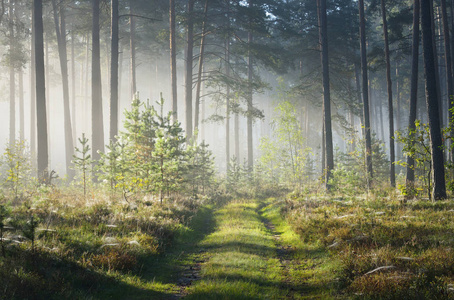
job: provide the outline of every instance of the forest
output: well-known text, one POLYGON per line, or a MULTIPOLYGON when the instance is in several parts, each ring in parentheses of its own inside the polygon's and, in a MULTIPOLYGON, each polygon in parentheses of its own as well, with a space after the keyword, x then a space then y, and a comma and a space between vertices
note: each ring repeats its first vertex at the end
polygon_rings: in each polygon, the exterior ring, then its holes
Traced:
POLYGON ((454 299, 454 7, 454 0, 11 0, 0 0, 0 128, 0 212, 0 299, 454 299))

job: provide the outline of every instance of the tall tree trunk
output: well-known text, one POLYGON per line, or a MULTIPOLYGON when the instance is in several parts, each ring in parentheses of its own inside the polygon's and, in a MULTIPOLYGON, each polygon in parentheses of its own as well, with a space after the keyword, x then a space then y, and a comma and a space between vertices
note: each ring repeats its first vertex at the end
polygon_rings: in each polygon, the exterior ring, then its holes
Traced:
POLYGON ((118 86, 119 80, 118 76, 119 64, 119 0, 111 0, 111 54, 110 81, 110 141, 115 142, 115 137, 118 133, 118 86))
MULTIPOLYGON (((449 112, 449 120, 451 120, 453 116, 452 108, 453 108, 451 97, 454 93, 453 84, 453 75, 451 51, 451 45, 449 29, 447 11, 446 0, 441 0, 441 9, 443 30, 444 42, 445 57, 446 73, 447 93, 449 112)), ((450 160, 452 161, 454 154, 454 147, 450 152, 450 160)), ((454 128, 451 128, 451 136, 454 136, 454 128)))
POLYGON ((92 40, 92 159, 96 162, 101 157, 97 151, 104 152, 104 137, 103 120, 102 97, 102 87, 100 61, 100 28, 99 24, 100 14, 100 0, 92 0, 93 8, 92 40))
POLYGON ((56 0, 52 0, 53 13, 57 39, 61 73, 62 78, 63 96, 64 118, 65 143, 66 173, 71 180, 74 176, 74 170, 71 166, 74 151, 74 147, 72 133, 73 135, 72 129, 70 109, 69 88, 69 81, 67 59, 66 25, 63 3, 59 3, 60 7, 57 6, 56 0))
POLYGON ((202 25, 202 31, 201 33, 200 48, 198 66, 197 82, 196 91, 195 105, 194 124, 194 131, 198 131, 199 123, 199 112, 200 104, 201 90, 203 69, 204 55, 205 40, 206 30, 206 24, 208 5, 208 0, 205 0, 204 13, 204 17, 202 25))
POLYGON ((434 60, 435 75, 436 93, 437 91, 438 106, 439 112, 438 110, 440 127, 441 128, 443 127, 443 123, 442 102, 442 95, 440 83, 440 77, 438 57, 438 52, 436 40, 436 27, 435 23, 434 14, 433 0, 430 0, 430 8, 429 6, 430 12, 431 27, 433 43, 432 41, 434 60))
POLYGON ((175 4, 175 0, 169 0, 170 11, 169 12, 170 34, 170 58, 171 86, 172 108, 172 118, 173 122, 176 122, 178 118, 178 113, 177 90, 177 81, 176 58, 176 40, 175 42, 176 37, 175 4))
POLYGON ((46 90, 45 88, 46 96, 45 94, 47 113, 46 112, 47 124, 47 131, 48 153, 48 165, 49 169, 52 169, 52 162, 51 139, 52 141, 51 130, 50 117, 51 113, 50 96, 49 97, 50 91, 50 82, 49 78, 50 78, 49 72, 50 74, 49 52, 49 47, 48 34, 45 34, 44 47, 45 45, 45 74, 48 79, 45 83, 46 83, 46 90))
POLYGON ((36 161, 36 150, 37 152, 36 145, 36 84, 35 75, 36 71, 35 58, 35 44, 34 11, 34 5, 32 5, 31 13, 32 15, 31 20, 32 24, 31 43, 31 47, 30 51, 31 55, 30 64, 30 149, 32 160, 32 169, 35 170, 37 166, 36 161))
MULTIPOLYGON (((360 106, 362 103, 361 84, 361 72, 360 63, 357 62, 355 58, 354 66, 355 70, 355 78, 356 94, 357 102, 360 106)), ((362 129, 360 133, 362 138, 364 138, 364 133, 362 129)), ((361 112, 359 117, 361 121, 362 120, 363 120, 362 112, 361 112)), ((362 123, 362 121, 359 122, 362 123)))
POLYGON ((89 126, 89 121, 88 116, 90 115, 89 102, 90 80, 89 74, 90 48, 90 36, 89 32, 87 32, 86 41, 87 41, 86 45, 85 54, 86 61, 85 62, 85 67, 84 90, 85 96, 83 102, 83 115, 84 121, 83 123, 85 127, 85 131, 84 129, 83 132, 87 132, 91 129, 89 126))
POLYGON ((383 25, 384 39, 385 49, 386 71, 387 86, 388 102, 388 108, 389 130, 390 168, 390 183, 392 187, 395 187, 395 155, 394 132, 394 120, 393 107, 392 84, 391 75, 390 54, 389 50, 388 29, 387 24, 386 13, 385 0, 381 0, 381 6, 383 25))
MULTIPOLYGON (((252 28, 252 16, 249 16, 248 42, 248 78, 247 113, 247 138, 248 160, 248 171, 253 172, 253 114, 253 91, 252 87, 253 75, 253 60, 251 48, 252 43, 253 39, 252 28)), ((253 0, 249 0, 248 6, 251 11, 253 8, 253 0)), ((249 13, 252 14, 252 11, 249 13)))
POLYGON ((192 99, 193 67, 193 49, 194 45, 193 32, 193 26, 194 28, 193 20, 194 0, 188 0, 187 5, 187 22, 186 35, 187 33, 186 42, 186 53, 185 76, 185 99, 186 133, 188 141, 190 141, 192 137, 193 133, 192 114, 192 99))
POLYGON ((42 0, 34 0, 33 3, 35 38, 35 52, 36 72, 35 76, 36 80, 36 96, 37 124, 38 146, 37 148, 38 157, 38 175, 42 183, 45 183, 48 179, 48 155, 47 132, 46 103, 45 81, 44 58, 43 26, 42 11, 42 0))
POLYGON ((437 200, 446 198, 445 174, 444 167, 444 160, 442 146, 442 139, 440 125, 438 101, 437 87, 435 72, 436 72, 434 51, 431 21, 432 17, 430 8, 431 4, 431 0, 421 0, 421 22, 423 42, 424 65, 426 84, 426 101, 428 113, 430 132, 430 140, 432 156, 433 180, 434 184, 433 191, 433 197, 437 200))
POLYGON ((370 115, 369 108, 369 98, 368 85, 367 62, 366 40, 365 23, 364 0, 359 0, 360 33, 361 57, 362 79, 362 86, 363 108, 364 125, 365 137, 365 155, 367 178, 367 184, 369 189, 371 187, 371 183, 373 176, 372 160, 371 137, 370 115))
MULTIPOLYGON (((229 174, 230 162, 230 86, 227 82, 226 89, 226 121, 225 125, 226 143, 226 173, 229 174)), ((225 67, 226 77, 230 79, 230 34, 229 32, 225 41, 225 67)), ((227 30, 230 31, 230 0, 227 0, 227 30)), ((208 4, 208 0, 206 0, 205 7, 205 18, 204 27, 205 29, 206 15, 208 4)))
POLYGON ((15 143, 16 135, 16 103, 15 96, 16 98, 15 91, 15 61, 13 60, 13 56, 16 50, 14 44, 15 46, 14 23, 14 17, 13 19, 14 12, 14 8, 15 0, 10 0, 9 3, 9 48, 10 52, 9 71, 9 79, 10 97, 9 101, 10 107, 10 123, 9 142, 11 146, 15 143))
MULTIPOLYGON (((414 0, 413 28, 412 33, 412 53, 411 76, 410 103, 409 116, 409 124, 408 126, 410 131, 414 131, 417 112, 417 101, 418 81, 419 65, 419 52, 420 32, 419 28, 420 12, 420 0, 414 0)), ((407 167, 406 184, 407 190, 414 190, 415 174, 415 161, 413 157, 407 156, 407 167)), ((414 140, 412 143, 414 144, 414 140)))
POLYGON ((329 66, 328 40, 326 6, 326 0, 317 0, 318 12, 319 34, 319 39, 321 51, 321 61, 323 77, 323 93, 324 99, 323 103, 324 121, 324 132, 326 161, 326 165, 324 166, 325 176, 325 185, 327 190, 329 191, 331 187, 330 182, 332 170, 334 169, 333 146, 332 132, 331 115, 330 85, 329 66))
MULTIPOLYGON (((235 157, 238 163, 242 163, 240 161, 240 147, 239 142, 240 144, 239 133, 239 114, 236 110, 234 117, 234 129, 235 147, 235 157)), ((237 100, 236 100, 234 101, 239 101, 237 100)))
POLYGON ((25 136, 24 132, 25 128, 24 104, 24 93, 23 74, 23 70, 21 67, 18 72, 19 86, 19 114, 20 134, 20 140, 23 141, 25 140, 25 136))
POLYGON ((135 1, 131 0, 129 1, 130 9, 130 15, 129 19, 130 31, 130 77, 131 83, 130 82, 131 93, 131 99, 134 99, 135 95, 137 91, 136 78, 136 56, 135 35, 135 19, 133 16, 134 11, 133 6, 134 6, 133 2, 135 1))
POLYGON ((73 145, 75 145, 77 140, 76 123, 76 80, 75 59, 75 42, 74 25, 71 31, 71 101, 71 117, 73 133, 72 135, 73 137, 73 145))

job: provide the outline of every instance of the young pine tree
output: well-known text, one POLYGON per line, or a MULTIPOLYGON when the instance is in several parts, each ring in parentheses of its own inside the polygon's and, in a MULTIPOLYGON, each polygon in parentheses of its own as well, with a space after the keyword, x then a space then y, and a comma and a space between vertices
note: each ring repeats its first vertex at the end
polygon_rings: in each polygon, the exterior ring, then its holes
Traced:
POLYGON ((81 138, 78 139, 80 144, 81 144, 81 148, 75 147, 75 151, 76 153, 73 157, 73 161, 74 167, 79 174, 77 175, 82 182, 84 194, 84 198, 86 197, 87 189, 87 185, 90 179, 90 167, 92 163, 91 155, 89 154, 91 149, 88 143, 88 139, 86 138, 84 132, 81 138))

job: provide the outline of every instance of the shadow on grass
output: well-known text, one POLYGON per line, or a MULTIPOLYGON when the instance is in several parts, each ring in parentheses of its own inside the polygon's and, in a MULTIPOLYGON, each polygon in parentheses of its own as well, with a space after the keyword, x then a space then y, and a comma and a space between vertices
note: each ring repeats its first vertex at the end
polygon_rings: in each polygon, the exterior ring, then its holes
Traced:
POLYGON ((90 269, 64 257, 59 256, 54 253, 38 251, 34 254, 19 247, 14 247, 9 250, 6 258, 0 257, 0 299, 138 299, 174 299, 179 275, 184 266, 193 256, 199 252, 197 245, 205 236, 213 231, 212 208, 203 207, 193 218, 190 229, 180 227, 172 245, 164 254, 145 257, 140 262, 142 266, 139 272, 132 272, 123 276, 119 273, 107 273, 90 269))
MULTIPOLYGON (((30 251, 21 249, 12 249, 8 254, 6 258, 0 258, 0 288, 2 292, 0 299, 88 299, 104 299, 108 297, 111 299, 126 299, 128 294, 132 293, 138 295, 142 294, 145 297, 144 291, 140 289, 122 282, 103 273, 94 271, 82 266, 75 262, 55 255, 51 253, 38 251, 33 254, 30 251), (121 294, 108 293, 110 290, 114 291, 123 290, 121 294)), ((159 291, 147 290, 146 297, 150 298, 161 299, 165 298, 167 295, 159 291)))
POLYGON ((213 212, 212 208, 206 207, 202 207, 197 214, 193 218, 189 230, 180 229, 171 247, 161 255, 153 256, 144 259, 142 272, 139 276, 142 280, 149 281, 158 281, 164 284, 177 284, 181 273, 186 265, 191 264, 196 255, 200 254, 202 250, 198 245, 201 240, 214 231, 215 225, 213 218, 213 212))

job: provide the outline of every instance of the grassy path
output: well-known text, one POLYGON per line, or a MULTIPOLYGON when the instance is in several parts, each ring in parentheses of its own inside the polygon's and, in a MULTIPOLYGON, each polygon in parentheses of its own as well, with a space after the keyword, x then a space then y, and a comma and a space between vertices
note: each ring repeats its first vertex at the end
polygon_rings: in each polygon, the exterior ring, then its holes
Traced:
POLYGON ((117 282, 113 285, 109 285, 94 299, 217 299, 331 299, 330 284, 333 280, 331 266, 327 265, 327 253, 316 245, 306 244, 295 234, 281 217, 279 205, 272 201, 236 200, 216 209, 212 207, 203 207, 193 219, 189 228, 182 228, 173 245, 164 255, 151 257, 144 262, 141 276, 111 275, 117 282))
POLYGON ((215 212, 214 216, 215 230, 197 244, 203 251, 203 260, 198 280, 194 281, 186 290, 187 295, 183 299, 298 299, 329 298, 329 291, 324 280, 319 278, 327 278, 324 270, 319 268, 318 261, 322 261, 325 254, 314 249, 308 249, 290 229, 280 217, 279 210, 275 205, 252 200, 238 200, 230 203, 215 212))

